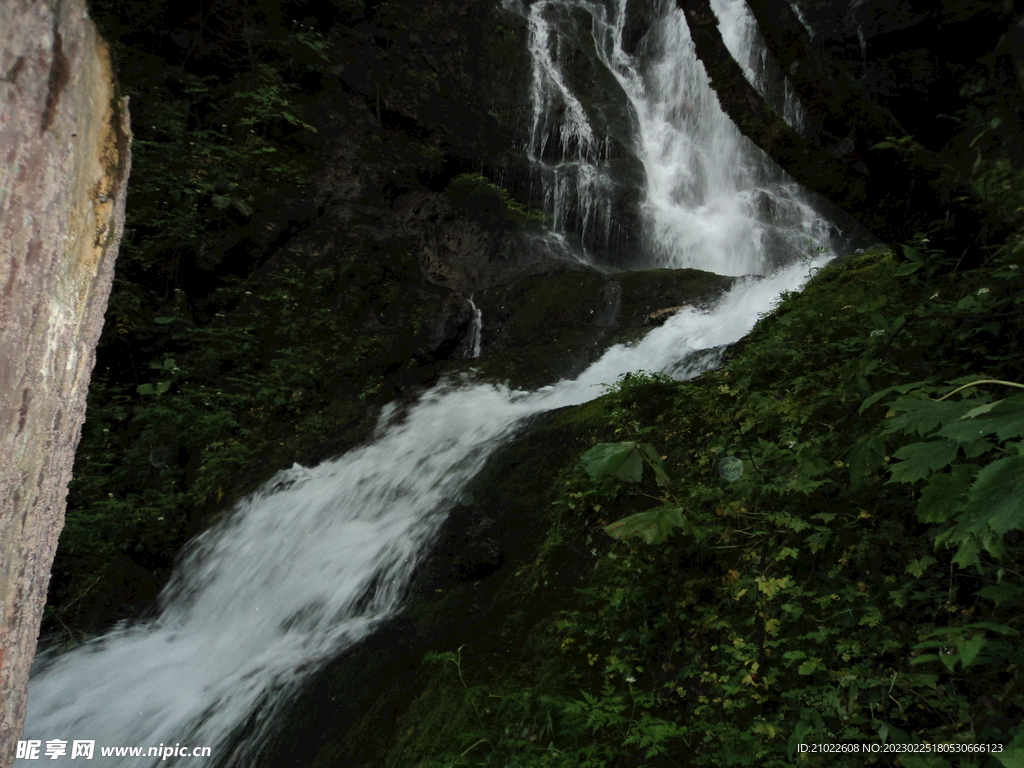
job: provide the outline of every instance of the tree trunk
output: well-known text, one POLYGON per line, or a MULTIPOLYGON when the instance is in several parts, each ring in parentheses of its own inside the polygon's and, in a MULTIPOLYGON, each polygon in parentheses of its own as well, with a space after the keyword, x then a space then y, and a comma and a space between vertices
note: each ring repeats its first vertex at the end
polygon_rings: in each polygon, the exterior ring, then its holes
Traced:
POLYGON ((933 247, 942 248, 959 257, 981 241, 998 241, 999 233, 990 224, 974 191, 957 172, 911 138, 890 111, 872 101, 827 53, 817 48, 786 0, 748 0, 770 51, 790 79, 821 141, 808 140, 784 123, 747 80, 723 42, 716 17, 708 0, 676 0, 686 17, 696 49, 723 108, 740 130, 800 183, 830 199, 885 242, 907 242, 917 233, 928 233, 933 247), (874 148, 883 141, 890 146, 874 148))
POLYGON ((65 497, 84 414, 87 389, 112 278, 114 260, 122 232, 126 182, 130 164, 127 103, 117 98, 109 56, 86 12, 83 0, 3 0, 0 16, 0 440, 0 724, 0 766, 10 766, 23 725, 26 683, 36 644, 57 538, 63 524, 65 497))

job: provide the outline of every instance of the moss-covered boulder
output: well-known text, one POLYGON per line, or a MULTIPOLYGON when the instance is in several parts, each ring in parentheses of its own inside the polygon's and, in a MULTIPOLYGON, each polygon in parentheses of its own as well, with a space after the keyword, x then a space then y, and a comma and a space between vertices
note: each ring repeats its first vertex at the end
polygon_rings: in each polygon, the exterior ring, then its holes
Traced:
POLYGON ((694 269, 670 270, 665 269, 607 275, 578 265, 553 274, 528 277, 505 286, 488 289, 477 294, 473 300, 482 313, 481 358, 471 363, 485 376, 509 381, 514 387, 527 388, 542 386, 564 377, 576 376, 612 344, 635 342, 658 320, 650 315, 663 310, 710 302, 730 286, 734 279, 694 269))

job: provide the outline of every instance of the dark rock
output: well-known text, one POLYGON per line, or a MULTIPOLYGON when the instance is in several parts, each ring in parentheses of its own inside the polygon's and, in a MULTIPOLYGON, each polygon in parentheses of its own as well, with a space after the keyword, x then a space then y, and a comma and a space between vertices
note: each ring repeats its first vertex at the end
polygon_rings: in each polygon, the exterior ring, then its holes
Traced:
POLYGON ((516 388, 533 388, 578 374, 613 344, 637 341, 649 327, 649 314, 665 308, 706 303, 728 288, 735 279, 697 270, 654 270, 606 275, 595 270, 579 267, 547 275, 528 277, 505 286, 488 289, 477 294, 475 302, 482 312, 482 357, 471 364, 484 376, 507 380, 516 388))

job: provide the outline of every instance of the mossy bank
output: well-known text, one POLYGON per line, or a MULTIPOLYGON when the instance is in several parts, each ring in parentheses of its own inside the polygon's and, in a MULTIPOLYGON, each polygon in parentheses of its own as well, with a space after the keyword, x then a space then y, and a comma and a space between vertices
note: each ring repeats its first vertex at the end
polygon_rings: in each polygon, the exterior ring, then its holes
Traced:
MULTIPOLYGON (((471 490, 472 501, 454 512, 435 554, 417 577, 407 611, 372 641, 330 666, 298 701, 266 763, 324 766, 493 766, 862 765, 885 760, 884 754, 811 755, 798 752, 799 743, 878 744, 1016 742, 1023 704, 1013 638, 1021 630, 1020 533, 1007 534, 1000 559, 985 555, 968 567, 953 562, 954 551, 934 544, 944 526, 915 513, 920 484, 887 482, 905 436, 887 426, 887 396, 862 410, 863 402, 888 385, 926 381, 946 389, 964 380, 1019 378, 1022 366, 1019 262, 1005 255, 967 273, 952 273, 944 254, 930 253, 925 263, 885 250, 842 259, 816 274, 803 294, 786 296, 718 370, 686 383, 633 374, 597 402, 545 415, 492 461, 471 490), (638 484, 590 476, 578 458, 596 443, 646 441, 662 454, 672 485, 661 488, 650 470, 638 484), (617 519, 653 508, 669 495, 682 506, 698 537, 677 532, 662 544, 612 540, 601 528, 617 519), (983 643, 984 654, 959 657, 966 642, 983 643), (743 472, 722 472, 723 459, 740 463, 743 472), (942 639, 946 661, 932 652, 932 638, 942 639)), ((961 756, 934 765, 1002 766, 995 756, 961 756)))

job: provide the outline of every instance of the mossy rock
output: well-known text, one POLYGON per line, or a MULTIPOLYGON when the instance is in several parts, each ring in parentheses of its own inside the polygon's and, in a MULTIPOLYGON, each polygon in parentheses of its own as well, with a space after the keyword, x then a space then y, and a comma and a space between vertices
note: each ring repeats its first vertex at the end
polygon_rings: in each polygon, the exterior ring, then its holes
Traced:
POLYGON ((651 313, 685 305, 700 305, 711 301, 730 286, 735 279, 693 269, 675 270, 664 269, 607 275, 581 266, 554 274, 533 276, 502 287, 479 292, 473 299, 482 312, 482 357, 462 367, 474 367, 482 377, 507 381, 515 388, 533 388, 579 374, 612 344, 636 342, 650 327, 651 313))

